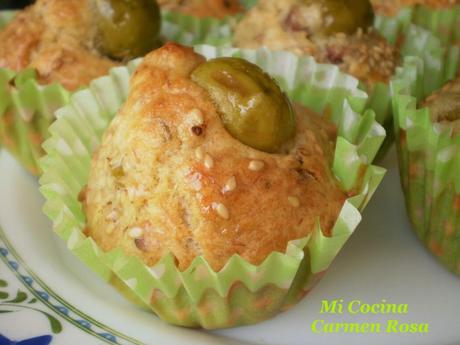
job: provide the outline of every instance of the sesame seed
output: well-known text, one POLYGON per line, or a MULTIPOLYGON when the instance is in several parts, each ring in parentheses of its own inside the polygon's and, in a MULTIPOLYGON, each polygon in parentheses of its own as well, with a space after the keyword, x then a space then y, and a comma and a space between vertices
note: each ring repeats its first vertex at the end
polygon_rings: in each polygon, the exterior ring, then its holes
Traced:
POLYGON ((202 160, 204 157, 204 153, 202 148, 201 147, 197 147, 199 148, 196 148, 195 152, 195 156, 198 160, 202 160))
POLYGON ((300 202, 298 198, 296 197, 291 196, 287 198, 289 199, 288 200, 291 205, 296 208, 300 206, 300 202))
POLYGON ((195 108, 190 111, 189 116, 191 119, 199 125, 203 124, 204 120, 203 115, 200 109, 195 108))
POLYGON ((106 220, 111 221, 116 221, 118 218, 118 213, 114 210, 112 211, 107 215, 106 220))
POLYGON ((237 186, 236 178, 233 176, 226 182, 223 189, 223 193, 225 193, 230 192, 235 190, 237 186))
POLYGON ((223 204, 219 203, 215 205, 215 210, 220 217, 227 220, 230 218, 229 212, 228 210, 223 204))
POLYGON ((207 169, 209 169, 213 168, 214 164, 214 161, 212 157, 208 154, 206 154, 204 158, 204 164, 207 169))
POLYGON ((134 239, 136 239, 142 237, 143 233, 144 232, 142 228, 136 227, 134 227, 128 231, 128 236, 134 239))
POLYGON ((261 161, 256 161, 254 160, 250 162, 248 166, 249 170, 254 171, 259 171, 263 169, 265 164, 261 161))

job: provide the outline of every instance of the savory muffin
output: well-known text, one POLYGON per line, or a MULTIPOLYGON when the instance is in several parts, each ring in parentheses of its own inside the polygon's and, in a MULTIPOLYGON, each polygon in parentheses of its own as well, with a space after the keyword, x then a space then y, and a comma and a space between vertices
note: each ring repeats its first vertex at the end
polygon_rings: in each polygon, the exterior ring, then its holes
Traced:
POLYGON ((413 229, 424 246, 448 269, 455 274, 460 275, 460 128, 460 78, 447 82, 445 86, 427 96, 436 81, 444 78, 442 69, 427 68, 421 59, 405 60, 404 69, 400 69, 392 82, 393 90, 393 106, 395 110, 395 129, 400 177, 405 199, 406 210, 413 229), (420 94, 427 98, 419 102, 420 94))
POLYGON ((0 67, 7 68, 17 71, 30 67, 36 70, 39 82, 45 84, 58 81, 68 90, 74 90, 80 86, 87 84, 96 77, 106 74, 109 69, 119 64, 116 60, 133 57, 129 54, 133 51, 139 56, 144 51, 151 50, 156 39, 155 33, 159 28, 159 23, 150 24, 143 21, 142 29, 134 30, 131 22, 138 20, 142 9, 143 17, 156 18, 156 7, 154 0, 148 0, 152 5, 146 5, 144 0, 129 0, 129 12, 125 7, 110 0, 37 0, 35 4, 21 11, 0 33, 0 67), (147 45, 141 44, 143 50, 139 52, 137 39, 140 34, 151 33, 150 38, 142 38, 147 45), (121 11, 125 17, 122 21, 119 17, 121 11))
POLYGON ((159 4, 162 8, 187 14, 198 17, 210 17, 223 18, 226 16, 234 15, 240 12, 242 8, 240 4, 239 0, 158 0, 159 4))
POLYGON ((421 5, 429 7, 433 9, 440 9, 451 8, 456 5, 460 4, 460 0, 371 0, 373 6, 376 12, 376 13, 389 16, 396 15, 401 9, 405 7, 412 6, 421 5))
POLYGON ((5 67, 18 71, 30 67, 35 69, 40 82, 46 84, 56 81, 60 82, 67 90, 73 90, 106 73, 109 68, 116 66, 115 62, 101 55, 95 48, 96 27, 91 14, 91 0, 38 0, 35 4, 20 12, 17 16, 0 34, 0 67, 5 67))
POLYGON ((246 48, 254 48, 264 46, 270 49, 291 51, 299 55, 307 54, 314 56, 318 62, 337 64, 343 71, 353 75, 370 86, 377 82, 387 83, 394 72, 399 58, 398 52, 387 41, 371 28, 373 21, 373 15, 370 3, 366 0, 355 2, 320 1, 290 0, 265 0, 259 2, 250 10, 236 27, 234 43, 237 47, 246 48))
POLYGON ((341 189, 331 170, 336 132, 334 124, 301 106, 292 107, 275 82, 254 65, 237 58, 207 60, 190 49, 174 44, 168 44, 146 56, 132 78, 129 97, 104 135, 101 145, 93 157, 87 186, 81 196, 87 218, 86 233, 105 251, 120 247, 127 255, 139 257, 150 267, 170 252, 174 255, 181 270, 186 269, 196 257, 203 256, 215 271, 221 270, 235 253, 252 264, 259 264, 273 251, 285 252, 288 241, 308 236, 319 221, 326 236, 330 236, 332 228, 347 196, 341 189), (282 142, 275 138, 264 140, 267 131, 283 138, 282 142), (240 108, 239 114, 231 113, 240 108))

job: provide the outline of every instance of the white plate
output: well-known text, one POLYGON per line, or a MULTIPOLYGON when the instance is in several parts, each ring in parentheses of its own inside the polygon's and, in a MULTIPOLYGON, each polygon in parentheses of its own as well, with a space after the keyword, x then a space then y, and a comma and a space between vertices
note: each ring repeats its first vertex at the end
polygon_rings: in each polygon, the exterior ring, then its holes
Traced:
MULTIPOLYGON (((317 287, 295 308, 271 320, 258 325, 214 332, 190 330, 169 326, 155 317, 128 304, 110 287, 105 284, 64 249, 59 240, 52 232, 50 223, 41 212, 43 201, 38 191, 38 182, 21 169, 8 153, 0 152, 0 262, 0 280, 7 282, 7 286, 0 281, 0 292, 7 292, 10 296, 0 301, 0 311, 11 311, 0 315, 0 333, 10 339, 21 340, 37 336, 52 335, 52 344, 100 344, 105 342, 122 344, 141 343, 166 345, 247 344, 287 345, 322 344, 384 344, 451 345, 460 343, 458 324, 460 317, 459 278, 444 270, 431 255, 426 252, 410 229, 405 213, 394 151, 383 164, 390 170, 365 214, 364 220, 317 287), (379 333, 357 334, 314 334, 311 329, 312 322, 318 319, 334 322, 359 322, 382 323, 382 328, 390 318, 402 322, 429 323, 429 334, 395 334, 379 333), (408 304, 408 313, 403 315, 352 315, 346 312, 340 315, 320 314, 322 300, 343 299, 345 305, 354 299, 369 303, 378 303, 383 299, 393 303, 408 304), (25 301, 6 305, 5 301, 15 297, 19 289, 22 293, 18 296, 25 301), (54 334, 49 320, 41 311, 47 312, 54 320, 54 334)), ((47 344, 50 338, 39 338, 33 345, 47 344)))

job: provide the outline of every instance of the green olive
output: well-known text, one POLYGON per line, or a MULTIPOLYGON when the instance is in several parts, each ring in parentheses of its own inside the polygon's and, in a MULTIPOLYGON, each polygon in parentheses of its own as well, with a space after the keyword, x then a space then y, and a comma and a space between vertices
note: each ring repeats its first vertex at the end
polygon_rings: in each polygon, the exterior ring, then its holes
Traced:
POLYGON ((329 35, 340 32, 350 34, 355 33, 359 28, 366 29, 373 25, 374 15, 373 8, 371 2, 368 0, 305 0, 305 4, 317 4, 321 5, 322 16, 324 19, 324 24, 319 33, 325 35, 329 35))
POLYGON ((115 59, 126 60, 144 55, 155 48, 158 44, 158 38, 160 30, 160 17, 159 8, 155 0, 95 0, 96 4, 97 20, 100 35, 100 44, 102 49, 105 54, 115 59))
POLYGON ((253 148, 270 153, 278 153, 288 144, 295 135, 296 130, 295 115, 287 96, 283 93, 277 83, 261 69, 257 66, 240 58, 216 58, 205 63, 196 68, 192 74, 192 79, 203 88, 207 90, 216 106, 223 123, 228 132, 234 137, 243 143, 253 148))

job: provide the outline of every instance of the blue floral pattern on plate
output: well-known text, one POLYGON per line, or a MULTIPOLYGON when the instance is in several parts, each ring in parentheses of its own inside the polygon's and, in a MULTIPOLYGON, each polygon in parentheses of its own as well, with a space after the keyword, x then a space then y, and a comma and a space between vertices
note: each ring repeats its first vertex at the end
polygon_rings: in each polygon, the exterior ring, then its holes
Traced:
POLYGON ((16 341, 9 339, 1 334, 0 335, 0 345, 46 345, 50 344, 52 340, 52 336, 50 335, 45 335, 37 337, 16 341))

